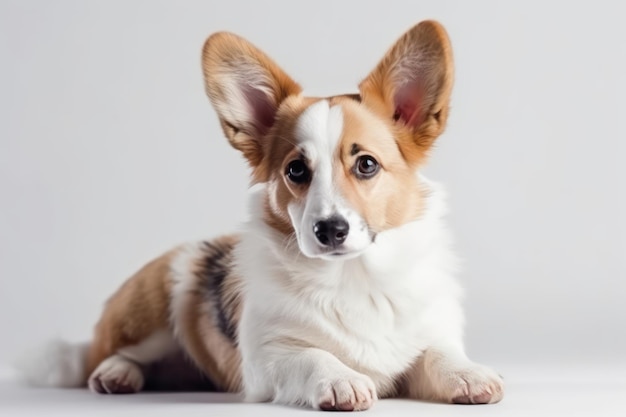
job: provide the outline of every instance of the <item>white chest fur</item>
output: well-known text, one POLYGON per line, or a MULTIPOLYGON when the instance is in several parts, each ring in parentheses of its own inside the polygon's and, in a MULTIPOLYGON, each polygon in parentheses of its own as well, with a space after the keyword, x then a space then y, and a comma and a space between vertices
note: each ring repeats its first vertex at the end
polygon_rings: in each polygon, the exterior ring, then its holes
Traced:
POLYGON ((369 375, 379 385, 384 386, 411 364, 425 348, 441 339, 461 338, 462 315, 458 300, 460 291, 452 276, 454 260, 450 252, 447 234, 440 219, 443 207, 433 192, 428 210, 419 220, 396 229, 379 234, 374 244, 358 258, 335 262, 307 258, 298 254, 297 249, 272 237, 272 231, 260 220, 253 220, 244 234, 237 253, 239 271, 245 282, 244 308, 240 331, 240 342, 244 362, 255 356, 260 347, 274 343, 292 344, 303 347, 315 347, 330 352, 351 368, 369 375))

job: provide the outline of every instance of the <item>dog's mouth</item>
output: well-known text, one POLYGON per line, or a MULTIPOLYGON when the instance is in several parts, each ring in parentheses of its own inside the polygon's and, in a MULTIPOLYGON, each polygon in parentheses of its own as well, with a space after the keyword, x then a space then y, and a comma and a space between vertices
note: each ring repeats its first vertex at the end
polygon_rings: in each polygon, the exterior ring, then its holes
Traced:
POLYGON ((313 256, 314 258, 318 258, 323 260, 330 261, 346 260, 355 258, 361 255, 364 251, 364 249, 358 250, 347 250, 339 248, 332 250, 327 250, 313 256))

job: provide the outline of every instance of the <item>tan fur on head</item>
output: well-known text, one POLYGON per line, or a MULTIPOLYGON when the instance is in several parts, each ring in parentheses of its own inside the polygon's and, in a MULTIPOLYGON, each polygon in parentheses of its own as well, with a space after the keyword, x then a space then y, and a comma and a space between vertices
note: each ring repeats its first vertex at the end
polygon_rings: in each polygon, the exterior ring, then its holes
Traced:
POLYGON ((344 116, 344 131, 341 140, 340 151, 341 175, 337 175, 337 184, 352 207, 357 207, 371 230, 377 232, 399 226, 418 217, 423 205, 421 188, 414 171, 414 167, 406 161, 395 140, 382 140, 386 135, 387 124, 371 111, 364 111, 363 106, 351 99, 339 98, 332 101, 341 103, 344 116), (383 167, 382 171, 375 177, 369 180, 359 180, 351 172, 358 158, 363 155, 372 155, 383 167))
MULTIPOLYGON (((374 232, 398 226, 418 216, 422 206, 422 193, 414 174, 415 168, 424 161, 433 142, 443 131, 447 121, 453 78, 453 66, 450 42, 444 28, 435 21, 424 21, 410 29, 394 44, 375 68, 359 85, 361 101, 343 95, 330 98, 330 104, 343 106, 345 117, 342 160, 347 175, 338 177, 342 189, 354 207, 362 207, 363 216, 374 232), (385 175, 368 182, 356 181, 350 173, 355 158, 347 150, 355 143, 374 151, 385 166, 385 175), (382 141, 372 133, 375 129, 391 131, 395 143, 382 141)), ((303 111, 320 99, 301 97, 300 88, 285 72, 260 50, 239 36, 221 31, 208 38, 203 49, 203 68, 207 93, 218 115, 225 133, 231 145, 242 152, 253 168, 253 182, 268 182, 275 187, 267 204, 266 222, 287 236, 294 231, 287 214, 287 204, 306 195, 307 187, 295 187, 282 179, 287 161, 296 158, 298 138, 294 137, 294 126, 303 111)))

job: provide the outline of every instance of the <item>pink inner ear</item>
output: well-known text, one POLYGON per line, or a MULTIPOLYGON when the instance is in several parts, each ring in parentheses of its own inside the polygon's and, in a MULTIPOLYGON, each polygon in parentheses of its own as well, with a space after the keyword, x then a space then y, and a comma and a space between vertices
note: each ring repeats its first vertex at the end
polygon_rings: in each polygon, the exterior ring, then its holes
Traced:
POLYGON ((423 107, 424 97, 424 89, 422 83, 416 80, 407 82, 400 86, 396 92, 394 98, 395 109, 394 112, 394 120, 402 120, 406 126, 417 127, 423 122, 425 116, 423 107))
POLYGON ((256 88, 249 86, 245 86, 243 90, 244 95, 251 111, 252 121, 255 127, 261 134, 265 134, 273 124, 274 122, 276 110, 276 105, 270 97, 262 91, 256 88))

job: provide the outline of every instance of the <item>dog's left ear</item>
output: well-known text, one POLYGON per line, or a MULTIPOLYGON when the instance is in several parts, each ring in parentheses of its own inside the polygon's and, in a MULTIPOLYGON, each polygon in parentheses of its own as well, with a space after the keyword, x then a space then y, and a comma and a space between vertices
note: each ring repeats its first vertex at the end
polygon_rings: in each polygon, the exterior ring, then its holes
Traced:
POLYGON ((453 82, 453 60, 450 42, 446 32, 442 25, 434 21, 423 21, 405 33, 391 48, 377 66, 359 86, 363 102, 388 119, 398 128, 397 139, 406 158, 415 162, 428 150, 434 141, 444 130, 448 116, 450 96, 453 82))

